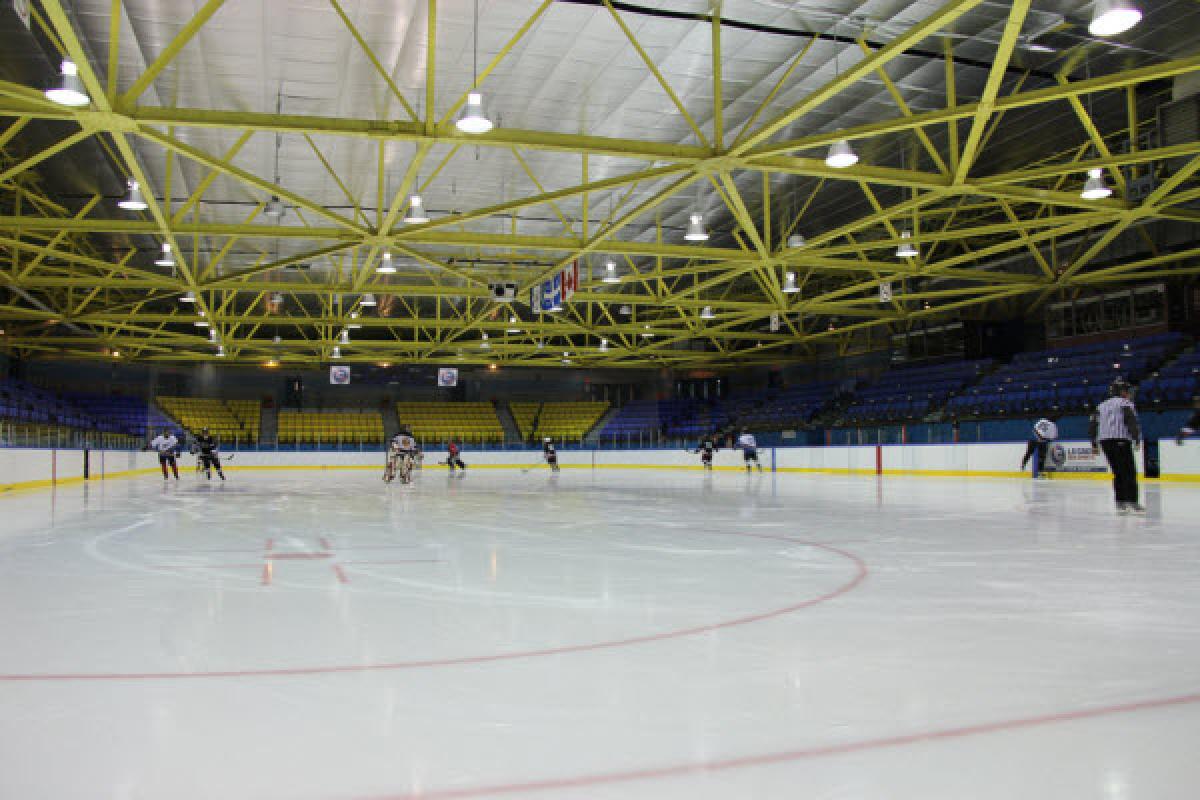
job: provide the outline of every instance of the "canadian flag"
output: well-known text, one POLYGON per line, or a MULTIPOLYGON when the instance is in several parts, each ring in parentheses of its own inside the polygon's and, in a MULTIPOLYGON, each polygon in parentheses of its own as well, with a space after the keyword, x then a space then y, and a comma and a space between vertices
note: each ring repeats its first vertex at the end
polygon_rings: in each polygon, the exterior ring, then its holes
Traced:
POLYGON ((579 282, 579 265, 578 260, 575 260, 565 269, 561 273, 561 279, 562 301, 566 302, 572 297, 576 290, 579 282))

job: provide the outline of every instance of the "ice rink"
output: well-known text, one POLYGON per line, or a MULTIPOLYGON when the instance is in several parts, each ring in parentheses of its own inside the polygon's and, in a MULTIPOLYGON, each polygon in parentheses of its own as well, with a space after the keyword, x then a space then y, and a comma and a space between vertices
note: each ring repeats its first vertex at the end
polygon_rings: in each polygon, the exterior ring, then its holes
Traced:
POLYGON ((602 470, 478 470, 456 480, 428 467, 413 487, 383 486, 375 471, 232 472, 227 484, 142 477, 0 496, 0 798, 92 800, 479 798, 913 800, 1193 800, 1200 773, 1200 486, 1145 486, 1147 517, 1116 517, 1108 483, 602 470))

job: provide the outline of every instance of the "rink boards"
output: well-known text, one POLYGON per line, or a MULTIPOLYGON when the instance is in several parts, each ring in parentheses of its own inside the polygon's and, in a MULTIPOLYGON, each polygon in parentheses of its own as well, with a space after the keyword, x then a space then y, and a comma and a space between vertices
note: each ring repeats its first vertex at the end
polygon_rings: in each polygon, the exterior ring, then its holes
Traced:
MULTIPOLYGON (((908 475, 978 477, 1023 477, 1029 474, 1017 469, 1024 451, 1024 443, 991 443, 983 444, 763 448, 758 453, 764 471, 852 475, 908 475)), ((85 468, 84 453, 78 450, 0 448, 0 491, 32 489, 84 481, 85 468)), ((382 452, 299 452, 241 451, 226 465, 228 470, 382 469, 382 452)), ((558 459, 564 469, 701 469, 699 455, 681 450, 561 451, 558 459)), ((89 451, 87 467, 90 481, 158 473, 155 452, 89 451)), ((1181 446, 1165 439, 1160 444, 1161 481, 1200 482, 1200 442, 1192 440, 1181 446)), ((462 456, 472 469, 546 469, 540 451, 467 451, 462 456)), ((722 472, 745 469, 741 451, 721 450, 715 454, 714 467, 722 472)), ((425 469, 437 469, 446 453, 432 450, 425 457, 425 469)), ((1106 478, 1107 473, 1060 475, 1054 477, 1106 478)), ((192 459, 184 457, 180 465, 184 470, 192 467, 192 459)), ((1142 471, 1142 454, 1137 457, 1142 471)))

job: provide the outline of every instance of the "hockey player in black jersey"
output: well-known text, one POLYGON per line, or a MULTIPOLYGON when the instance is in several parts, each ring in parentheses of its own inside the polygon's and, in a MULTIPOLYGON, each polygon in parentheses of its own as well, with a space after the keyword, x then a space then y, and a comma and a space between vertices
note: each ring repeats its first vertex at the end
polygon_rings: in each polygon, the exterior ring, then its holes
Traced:
POLYGON ((695 452, 701 456, 702 464, 704 469, 711 471, 714 453, 717 449, 716 441, 716 437, 712 435, 707 435, 702 438, 697 447, 695 452))
POLYGON ((552 471, 556 473, 560 471, 558 461, 556 448, 551 437, 545 437, 543 443, 543 455, 546 462, 550 467, 552 471))
POLYGON ((200 435, 196 437, 196 445, 200 462, 207 479, 211 480, 211 470, 215 468, 221 480, 225 480, 218 452, 218 442, 210 433, 208 428, 203 428, 200 435))

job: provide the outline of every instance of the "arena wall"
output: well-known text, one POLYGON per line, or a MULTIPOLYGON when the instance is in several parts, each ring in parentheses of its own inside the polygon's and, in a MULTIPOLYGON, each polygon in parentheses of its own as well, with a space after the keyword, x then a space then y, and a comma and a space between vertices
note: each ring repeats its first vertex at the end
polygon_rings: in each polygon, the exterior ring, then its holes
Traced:
MULTIPOLYGON (((1028 474, 1017 470, 1025 447, 1019 443, 984 444, 763 448, 759 455, 765 471, 859 475, 905 475, 991 477, 1021 477, 1028 474)), ((0 448, 0 492, 74 483, 84 480, 83 451, 15 448, 0 448)), ((297 452, 241 451, 225 464, 230 471, 268 469, 293 470, 330 469, 381 470, 383 454, 375 452, 297 452)), ((560 464, 566 469, 616 468, 633 469, 648 468, 701 469, 699 457, 690 451, 664 450, 560 451, 560 464)), ((91 451, 88 457, 89 481, 158 473, 157 458, 153 452, 91 451)), ((1200 482, 1200 441, 1191 440, 1180 446, 1166 440, 1160 446, 1161 481, 1200 482)), ((544 468, 540 451, 467 451, 463 456, 471 468, 544 468)), ((720 450, 713 461, 717 470, 739 470, 744 467, 740 451, 720 450)), ((444 451, 427 452, 425 466, 433 470, 446 458, 444 451)), ((192 469, 192 458, 181 458, 181 470, 192 469)), ((1071 476, 1106 479, 1107 472, 1071 476)), ((1144 472, 1141 455, 1138 468, 1144 472)))

